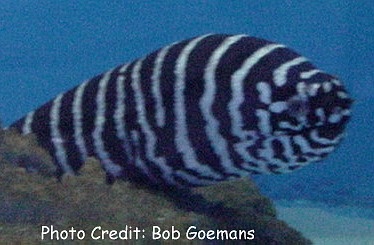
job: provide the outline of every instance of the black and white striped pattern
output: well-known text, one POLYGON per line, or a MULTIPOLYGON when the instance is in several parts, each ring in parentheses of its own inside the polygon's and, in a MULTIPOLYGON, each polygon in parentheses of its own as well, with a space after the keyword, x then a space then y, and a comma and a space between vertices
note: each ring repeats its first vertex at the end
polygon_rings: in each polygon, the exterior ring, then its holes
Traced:
POLYGON ((341 140, 345 126, 349 118, 351 100, 340 82, 335 78, 317 69, 306 59, 283 45, 244 35, 219 35, 209 34, 169 45, 145 57, 115 68, 84 83, 62 94, 10 126, 25 134, 34 133, 42 146, 52 154, 58 167, 58 174, 77 172, 89 155, 99 158, 109 179, 128 178, 162 185, 187 186, 208 185, 219 181, 246 176, 256 173, 284 173, 321 159, 331 152, 341 140))

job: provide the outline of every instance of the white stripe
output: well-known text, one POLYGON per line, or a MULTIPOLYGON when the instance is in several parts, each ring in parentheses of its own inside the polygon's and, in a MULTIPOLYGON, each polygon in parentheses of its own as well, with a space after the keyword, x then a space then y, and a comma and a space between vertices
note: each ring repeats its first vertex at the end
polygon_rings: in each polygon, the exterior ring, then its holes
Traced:
POLYGON ((150 173, 150 171, 144 162, 140 157, 140 152, 139 154, 140 149, 139 136, 138 132, 134 130, 132 130, 131 133, 131 139, 135 146, 136 151, 135 154, 135 166, 137 166, 151 181, 155 183, 157 182, 154 177, 152 173, 150 173))
POLYGON ((125 93, 124 86, 125 76, 121 75, 119 75, 116 81, 116 91, 117 97, 115 110, 114 115, 114 119, 116 131, 117 132, 116 134, 119 139, 124 140, 126 139, 125 124, 124 125, 125 107, 125 102, 124 104, 125 98, 125 93))
POLYGON ((310 157, 305 155, 305 153, 312 153, 317 154, 328 153, 334 150, 335 147, 329 146, 331 147, 313 148, 311 147, 309 143, 304 137, 300 135, 297 135, 293 137, 294 141, 294 143, 300 146, 302 154, 302 156, 310 160, 311 161, 319 160, 320 158, 319 156, 315 157, 310 157))
POLYGON ((325 93, 327 93, 331 91, 332 89, 332 83, 330 81, 326 81, 322 83, 322 87, 325 93))
POLYGON ((326 121, 326 117, 325 112, 323 108, 320 107, 315 110, 315 114, 320 120, 314 125, 319 126, 320 126, 324 124, 326 121))
POLYGON ((155 100, 156 122, 159 127, 163 127, 165 124, 165 112, 163 104, 163 99, 160 86, 161 81, 160 80, 164 59, 167 53, 172 45, 165 47, 158 52, 157 57, 155 61, 152 77, 151 76, 152 82, 152 93, 155 100))
POLYGON ((305 124, 300 124, 294 125, 290 123, 287 121, 280 121, 278 124, 279 127, 285 129, 291 129, 295 131, 301 131, 303 129, 304 125, 305 124))
POLYGON ((311 69, 313 70, 305 71, 300 73, 300 78, 305 80, 308 79, 309 79, 315 75, 322 72, 321 70, 315 69, 311 69))
POLYGON ((240 108, 245 99, 243 88, 244 79, 250 71, 252 67, 258 63, 260 59, 264 57, 273 51, 278 48, 284 48, 284 45, 276 44, 271 44, 261 48, 255 52, 248 58, 244 62, 240 69, 239 69, 233 74, 231 78, 231 82, 232 98, 228 105, 228 109, 232 120, 232 134, 238 137, 242 140, 245 141, 248 135, 247 131, 243 130, 243 121, 241 113, 240 108))
POLYGON ((205 130, 211 144, 214 150, 215 154, 219 156, 221 165, 224 167, 226 173, 234 173, 242 175, 246 172, 237 170, 230 157, 226 140, 222 136, 219 132, 219 124, 218 120, 214 116, 212 110, 212 106, 214 101, 214 97, 216 93, 216 80, 215 75, 217 67, 221 58, 224 54, 230 47, 232 45, 240 40, 245 35, 238 35, 236 36, 232 36, 228 38, 215 50, 211 56, 205 69, 204 77, 205 83, 205 89, 203 94, 199 103, 202 114, 204 118, 207 123, 205 126, 205 130))
POLYGON ((84 162, 88 155, 83 135, 82 113, 82 103, 83 95, 85 88, 88 83, 88 81, 86 81, 83 83, 76 89, 73 101, 72 107, 73 121, 74 135, 75 143, 78 148, 81 155, 82 162, 83 160, 84 162))
MULTIPOLYGON (((254 131, 243 130, 244 125, 240 107, 245 100, 244 90, 243 88, 244 80, 252 68, 264 57, 272 52, 276 49, 280 48, 284 48, 286 46, 279 44, 271 44, 263 47, 259 49, 250 56, 244 61, 242 65, 231 77, 231 82, 232 98, 228 105, 228 109, 231 119, 231 131, 233 135, 240 138, 240 142, 234 145, 235 150, 239 153, 245 162, 253 162, 262 165, 266 163, 262 161, 254 158, 253 158, 247 149, 255 144, 257 133, 254 131)), ((245 166, 249 169, 259 170, 259 169, 249 165, 245 166)))
MULTIPOLYGON (((115 127, 117 132, 116 134, 119 139, 124 140, 126 136, 124 120, 125 112, 125 99, 126 97, 124 84, 125 80, 125 76, 123 75, 119 75, 116 81, 116 92, 117 96, 116 105, 115 109, 114 116, 115 127)), ((129 65, 125 65, 121 70, 125 70, 121 73, 125 72, 128 66, 129 65)))
POLYGON ((50 111, 50 119, 51 141, 54 146, 56 158, 61 168, 63 169, 64 173, 70 174, 74 172, 73 171, 67 161, 67 157, 65 149, 63 145, 64 140, 61 135, 58 127, 59 127, 60 116, 59 113, 60 113, 61 101, 63 94, 59 94, 54 100, 50 111))
MULTIPOLYGON (((275 152, 272 144, 274 140, 279 138, 269 137, 263 141, 262 146, 257 149, 259 156, 267 160, 267 164, 264 164, 264 168, 263 166, 262 169, 265 173, 272 173, 267 167, 267 165, 272 164, 277 166, 276 171, 283 172, 281 173, 288 172, 289 172, 288 168, 289 164, 288 162, 285 162, 280 159, 275 157, 275 152)), ((283 146, 283 142, 279 141, 279 144, 280 142, 283 146)))
POLYGON ((332 79, 331 81, 334 85, 338 86, 342 86, 341 82, 340 81, 336 79, 332 79))
POLYGON ((317 95, 318 91, 319 87, 320 89, 321 84, 319 83, 313 83, 309 85, 307 89, 309 96, 313 97, 317 95))
POLYGON ((121 172, 122 167, 112 162, 108 153, 105 149, 104 143, 102 138, 102 134, 104 130, 105 121, 106 121, 105 115, 106 105, 106 95, 107 83, 109 82, 112 70, 104 74, 99 83, 99 87, 96 99, 96 103, 97 107, 95 121, 95 128, 92 134, 93 139, 96 153, 101 161, 105 170, 115 176, 119 176, 121 172))
POLYGON ((168 166, 164 157, 156 157, 155 147, 157 140, 155 135, 147 121, 146 113, 146 106, 140 83, 140 71, 142 64, 142 60, 138 60, 134 66, 131 75, 132 81, 131 85, 134 92, 134 96, 136 104, 137 116, 137 121, 141 128, 141 129, 145 136, 145 146, 146 158, 153 163, 156 163, 160 169, 162 173, 164 180, 171 184, 175 184, 175 182, 171 175, 172 169, 168 166))
POLYGON ((284 149, 283 154, 285 156, 289 163, 295 163, 296 161, 296 157, 295 157, 291 143, 291 140, 289 136, 285 135, 278 137, 277 138, 282 145, 284 149))
POLYGON ((270 105, 272 100, 271 101, 272 92, 271 88, 269 84, 265 82, 260 82, 256 84, 256 88, 259 93, 259 98, 261 102, 267 105, 270 105))
POLYGON ((269 106, 269 110, 274 113, 281 113, 287 110, 288 108, 287 102, 282 101, 278 101, 276 102, 275 102, 270 105, 269 106))
POLYGON ((183 179, 189 183, 191 184, 204 186, 205 185, 211 185, 217 183, 217 181, 204 179, 200 179, 197 177, 193 175, 183 171, 184 170, 177 170, 174 174, 179 177, 183 179))
POLYGON ((313 130, 310 132, 310 136, 313 141, 318 143, 321 144, 327 145, 330 144, 334 144, 334 145, 338 143, 342 138, 344 134, 341 134, 334 138, 335 139, 330 139, 322 137, 320 137, 318 132, 317 130, 313 130))
POLYGON ((345 99, 349 97, 348 94, 342 91, 338 91, 340 92, 337 92, 337 96, 342 99, 345 99))
POLYGON ((296 90, 299 95, 299 97, 303 98, 307 100, 307 93, 306 95, 308 88, 309 88, 305 82, 298 82, 296 85, 296 90))
POLYGON ((240 142, 236 143, 234 146, 235 151, 243 158, 244 162, 242 163, 242 167, 248 170, 254 170, 262 172, 268 172, 268 170, 264 170, 264 166, 266 166, 266 162, 260 160, 255 158, 249 153, 248 148, 253 146, 256 142, 258 139, 258 133, 255 131, 246 131, 246 138, 240 142), (260 166, 257 167, 253 166, 249 163, 254 163, 260 166))
POLYGON ((287 81, 287 75, 289 70, 294 66, 296 66, 307 61, 308 60, 304 57, 298 57, 296 58, 285 63, 284 63, 273 72, 273 80, 276 86, 280 87, 285 85, 287 81))
POLYGON ((272 129, 272 127, 270 121, 270 113, 266 110, 261 109, 257 109, 256 111, 256 115, 258 119, 258 128, 261 134, 265 136, 267 136, 271 135, 272 129))
POLYGON ((179 56, 177 60, 174 72, 176 77, 174 99, 175 102, 174 107, 174 113, 176 117, 175 128, 176 135, 175 136, 175 142, 178 152, 182 153, 183 162, 184 162, 187 168, 194 170, 204 176, 208 176, 219 179, 223 177, 220 174, 216 172, 208 166, 198 162, 197 157, 192 145, 188 138, 188 132, 186 122, 186 114, 184 93, 185 85, 185 80, 187 63, 189 56, 192 51, 200 41, 207 37, 209 35, 205 35, 194 39, 188 43, 179 56))
POLYGON ((267 137, 266 139, 262 141, 262 147, 259 147, 256 149, 260 157, 266 159, 267 164, 260 164, 262 165, 261 167, 262 171, 269 172, 268 168, 264 168, 270 163, 271 164, 275 164, 279 166, 278 162, 277 164, 276 161, 277 159, 274 158, 274 151, 272 146, 272 142, 273 138, 271 137, 267 137))
POLYGON ((33 121, 34 111, 30 112, 29 112, 26 117, 24 121, 24 123, 22 129, 22 134, 26 135, 27 134, 32 133, 32 129, 31 126, 33 121))
MULTIPOLYGON (((341 113, 334 113, 330 115, 329 114, 328 121, 330 123, 334 123, 332 124, 340 122, 344 115, 341 113)), ((338 107, 338 108, 342 109, 339 107, 338 107)))
POLYGON ((349 109, 345 109, 340 113, 345 116, 350 116, 351 114, 351 110, 349 109))
POLYGON ((125 64, 119 69, 119 73, 121 74, 126 72, 129 65, 130 64, 125 64))
MULTIPOLYGON (((128 137, 126 133, 125 116, 125 100, 126 96, 124 83, 125 81, 125 76, 123 75, 119 75, 116 81, 116 94, 117 94, 115 111, 113 117, 115 124, 116 131, 116 135, 123 143, 123 148, 126 154, 128 159, 131 160, 132 156, 130 152, 129 140, 128 137)), ((124 71, 120 73, 125 73, 128 66, 129 65, 126 65, 120 69, 124 71)))

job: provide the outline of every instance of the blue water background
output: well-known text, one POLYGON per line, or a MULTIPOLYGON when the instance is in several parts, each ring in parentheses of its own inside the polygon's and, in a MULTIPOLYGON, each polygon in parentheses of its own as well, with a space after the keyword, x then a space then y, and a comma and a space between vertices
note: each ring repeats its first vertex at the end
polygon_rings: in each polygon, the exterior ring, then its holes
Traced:
POLYGON ((224 1, 213 0, 199 1, 194 0, 186 1, 179 0, 145 1, 94 0, 56 1, 2 0, 0 7, 0 115, 3 125, 7 125, 60 93, 93 76, 117 65, 134 59, 172 42, 206 33, 242 33, 265 38, 286 44, 312 60, 319 68, 339 76, 344 82, 355 101, 352 120, 347 131, 347 137, 339 149, 322 163, 314 164, 295 173, 279 176, 260 176, 255 179, 264 193, 274 199, 291 200, 303 199, 335 206, 349 205, 364 208, 374 219, 374 145, 373 141, 374 109, 374 5, 371 0, 355 1, 342 0, 288 1, 250 1, 246 0, 224 1))

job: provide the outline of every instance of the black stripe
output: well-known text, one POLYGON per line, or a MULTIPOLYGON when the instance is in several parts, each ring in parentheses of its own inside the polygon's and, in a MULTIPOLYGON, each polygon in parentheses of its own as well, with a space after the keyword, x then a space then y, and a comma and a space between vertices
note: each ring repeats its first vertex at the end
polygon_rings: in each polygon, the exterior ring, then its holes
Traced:
POLYGON ((102 134, 102 139, 104 146, 105 151, 108 152, 111 161, 117 165, 124 166, 128 164, 130 160, 128 158, 124 148, 125 145, 123 141, 117 137, 117 133, 116 126, 114 119, 116 106, 117 97, 116 84, 118 78, 118 74, 120 67, 117 67, 111 74, 109 80, 107 84, 105 96, 105 116, 106 120, 104 126, 102 134))
MULTIPOLYGON (((222 56, 218 65, 216 73, 217 87, 216 98, 213 104, 212 108, 214 115, 220 122, 220 132, 227 141, 232 142, 228 146, 231 159, 233 159, 235 166, 245 171, 252 172, 242 167, 243 159, 238 154, 234 148, 234 144, 239 142, 239 138, 231 134, 232 120, 228 110, 229 103, 232 98, 231 89, 231 77, 242 65, 244 61, 259 49, 271 43, 261 39, 258 39, 244 37, 230 47, 228 51, 222 56)), ((246 122, 246 126, 253 126, 253 128, 246 128, 249 130, 256 130, 257 120, 254 113, 255 112, 254 108, 257 103, 258 99, 254 94, 245 93, 246 99, 251 106, 247 106, 249 109, 242 114, 243 118, 246 122)), ((254 81, 247 77, 244 83, 245 87, 250 83, 254 84, 254 81)), ((248 164, 254 167, 259 166, 253 162, 248 164)))
POLYGON ((177 150, 174 141, 176 133, 175 130, 175 116, 173 108, 174 108, 174 93, 175 77, 174 72, 176 60, 182 50, 188 43, 188 41, 184 41, 176 44, 171 47, 165 57, 162 69, 160 78, 161 82, 160 86, 161 94, 164 99, 163 101, 164 105, 165 113, 165 126, 162 130, 159 134, 158 132, 157 153, 163 155, 170 166, 175 170, 181 170, 185 168, 182 156, 177 150))
POLYGON ((206 122, 202 114, 199 103, 205 89, 204 72, 210 57, 215 49, 225 40, 225 36, 212 36, 204 39, 197 45, 188 58, 185 81, 186 86, 184 96, 185 94, 186 121, 188 137, 195 151, 198 161, 202 164, 208 165, 216 172, 223 174, 223 177, 226 178, 232 175, 225 173, 225 172, 219 157, 215 153, 212 147, 212 142, 210 142, 205 130, 206 122))
POLYGON ((145 105, 144 106, 146 109, 146 119, 152 130, 152 131, 156 131, 157 129, 156 125, 157 126, 155 114, 156 114, 156 109, 155 100, 152 93, 152 83, 154 83, 151 78, 153 72, 155 59, 157 58, 158 52, 154 52, 146 57, 142 62, 142 66, 139 72, 140 74, 140 85, 144 100, 145 105))
POLYGON ((54 146, 53 145, 51 140, 50 119, 50 112, 53 102, 53 100, 50 101, 39 108, 34 112, 34 119, 31 125, 31 129, 32 131, 36 136, 39 144, 44 148, 55 158, 54 146))
POLYGON ((92 133, 95 128, 95 119, 97 107, 96 102, 96 96, 98 92, 98 82, 103 78, 103 73, 93 78, 88 82, 82 95, 82 119, 81 117, 82 125, 82 133, 86 146, 88 156, 94 156, 95 154, 94 146, 93 142, 92 133))
POLYGON ((74 171, 79 170, 82 165, 84 160, 81 155, 75 141, 74 134, 73 120, 72 105, 74 98, 74 94, 77 88, 77 87, 63 94, 61 101, 61 105, 59 113, 59 123, 58 128, 60 132, 61 136, 63 140, 63 146, 65 150, 67 157, 67 161, 74 171))
MULTIPOLYGON (((126 109, 125 114, 126 120, 125 118, 126 127, 128 131, 128 135, 132 135, 131 131, 136 131, 138 135, 139 139, 139 143, 137 146, 134 141, 132 143, 134 147, 133 151, 134 157, 134 162, 136 157, 139 157, 143 161, 146 166, 148 170, 153 176, 148 176, 149 179, 153 179, 159 182, 162 182, 161 173, 159 169, 152 163, 146 158, 146 145, 145 136, 141 129, 139 123, 137 122, 138 114, 136 107, 135 93, 131 85, 132 81, 131 75, 133 71, 135 65, 137 61, 134 61, 129 65, 127 70, 125 73, 125 82, 124 80, 126 94, 125 105, 126 109)), ((132 161, 131 166, 128 170, 129 171, 134 168, 140 173, 138 174, 134 174, 130 173, 126 174, 128 178, 135 179, 143 179, 146 175, 143 170, 137 167, 132 161)))

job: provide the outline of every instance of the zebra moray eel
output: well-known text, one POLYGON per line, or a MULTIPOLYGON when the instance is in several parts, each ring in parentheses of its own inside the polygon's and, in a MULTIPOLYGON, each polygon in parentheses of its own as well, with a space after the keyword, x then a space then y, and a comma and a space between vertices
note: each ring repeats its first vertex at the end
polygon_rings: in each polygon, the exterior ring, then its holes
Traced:
POLYGON ((341 140, 350 115, 351 99, 338 79, 316 68, 305 58, 283 45, 244 35, 209 34, 171 44, 135 61, 117 67, 91 79, 55 98, 11 125, 23 134, 35 134, 41 146, 48 150, 57 166, 57 176, 67 173, 77 173, 87 157, 93 156, 99 159, 107 175, 107 181, 111 182, 119 178, 144 182, 150 184, 183 187, 209 185, 220 181, 263 173, 286 173, 322 159, 332 152, 341 140))

